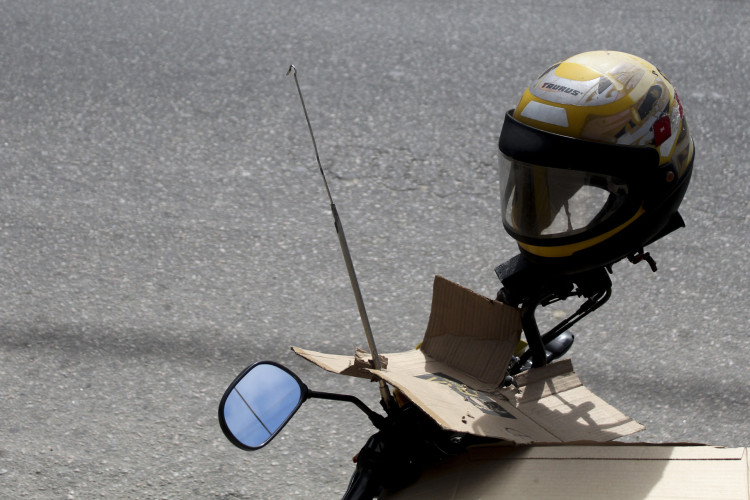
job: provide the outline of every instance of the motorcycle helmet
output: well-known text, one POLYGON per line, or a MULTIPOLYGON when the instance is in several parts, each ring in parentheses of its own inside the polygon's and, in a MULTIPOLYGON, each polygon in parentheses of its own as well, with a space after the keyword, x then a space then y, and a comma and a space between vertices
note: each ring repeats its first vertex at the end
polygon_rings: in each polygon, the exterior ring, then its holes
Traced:
POLYGON ((504 228, 517 242, 522 253, 529 261, 551 266, 558 272, 569 274, 609 265, 623 258, 643 255, 643 247, 684 224, 677 211, 689 183, 694 157, 694 147, 680 101, 671 83, 658 68, 637 56, 614 51, 595 51, 578 54, 551 66, 528 86, 515 109, 507 111, 499 141, 502 212, 504 228))

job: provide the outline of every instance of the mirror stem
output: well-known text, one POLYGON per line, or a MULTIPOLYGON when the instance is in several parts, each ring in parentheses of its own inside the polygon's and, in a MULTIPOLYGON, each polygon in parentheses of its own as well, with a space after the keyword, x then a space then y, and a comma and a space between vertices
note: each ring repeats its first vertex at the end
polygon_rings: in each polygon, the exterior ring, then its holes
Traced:
POLYGON ((363 402, 355 396, 341 394, 313 391, 308 389, 308 398, 314 398, 350 402, 354 404, 365 413, 376 428, 380 430, 383 429, 386 418, 372 410, 363 402))

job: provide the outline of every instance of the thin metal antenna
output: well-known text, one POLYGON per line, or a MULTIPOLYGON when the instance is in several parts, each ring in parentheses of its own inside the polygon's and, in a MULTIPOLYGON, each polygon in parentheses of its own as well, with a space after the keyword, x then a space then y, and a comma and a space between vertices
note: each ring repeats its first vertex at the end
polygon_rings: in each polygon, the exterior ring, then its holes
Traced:
MULTIPOLYGON (((382 370, 382 365, 375 344, 372 332, 350 253, 343 228, 322 167, 317 146, 297 76, 297 70, 294 65, 290 65, 287 75, 293 72, 294 78, 314 148, 317 163, 329 198, 331 211, 334 218, 335 226, 359 312, 374 365, 377 370, 382 370)), ((386 409, 392 406, 393 400, 385 380, 379 379, 380 390, 386 409)))
POLYGON ((308 128, 312 141, 315 153, 317 164, 322 177, 329 200, 332 205, 334 204, 327 180, 323 169, 321 163, 316 142, 314 136, 309 117, 302 94, 297 75, 297 70, 294 65, 290 65, 289 69, 286 74, 288 76, 292 71, 305 117, 308 128))

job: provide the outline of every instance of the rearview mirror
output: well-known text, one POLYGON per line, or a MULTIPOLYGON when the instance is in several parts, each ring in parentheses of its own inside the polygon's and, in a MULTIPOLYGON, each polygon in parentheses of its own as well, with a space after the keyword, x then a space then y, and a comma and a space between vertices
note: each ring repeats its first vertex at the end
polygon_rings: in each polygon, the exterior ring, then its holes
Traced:
POLYGON ((253 450, 261 448, 277 435, 309 395, 309 390, 296 375, 277 363, 263 361, 249 367, 242 372, 227 389, 220 402, 218 415, 221 428, 228 439, 237 446, 246 450, 253 450))

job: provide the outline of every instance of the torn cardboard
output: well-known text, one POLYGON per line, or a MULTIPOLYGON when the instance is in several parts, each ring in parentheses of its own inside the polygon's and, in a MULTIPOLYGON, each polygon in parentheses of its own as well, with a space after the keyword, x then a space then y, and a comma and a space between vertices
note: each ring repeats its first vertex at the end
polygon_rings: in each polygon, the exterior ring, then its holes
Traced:
POLYGON ((361 351, 356 357, 325 354, 293 347, 296 353, 330 372, 369 378, 373 376, 384 380, 401 391, 445 429, 502 439, 517 444, 570 442, 575 441, 608 441, 640 431, 643 427, 596 396, 581 383, 568 360, 558 362, 517 377, 519 388, 501 388, 510 358, 520 338, 521 331, 520 310, 487 298, 437 275, 434 282, 432 308, 421 349, 384 355, 387 362, 383 370, 374 370, 370 358, 363 358, 361 351))
POLYGON ((748 449, 704 446, 683 446, 612 443, 606 446, 601 444, 585 445, 501 447, 495 446, 474 448, 459 456, 441 463, 425 472, 416 483, 395 493, 380 496, 387 499, 431 500, 435 498, 530 499, 566 498, 585 499, 720 499, 750 500, 750 489, 748 475, 748 449))

